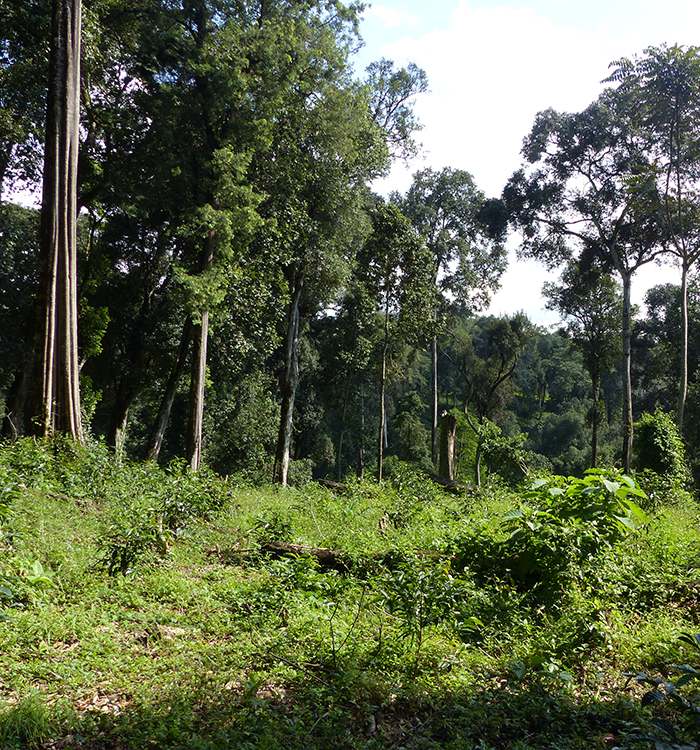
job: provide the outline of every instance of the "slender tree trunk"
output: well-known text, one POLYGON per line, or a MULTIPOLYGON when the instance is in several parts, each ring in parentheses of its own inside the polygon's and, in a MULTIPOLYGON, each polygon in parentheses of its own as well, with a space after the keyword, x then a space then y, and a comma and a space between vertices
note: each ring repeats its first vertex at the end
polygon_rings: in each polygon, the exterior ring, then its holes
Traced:
MULTIPOLYGON (((23 414, 28 395, 28 388, 33 366, 33 354, 30 353, 25 363, 16 373, 5 403, 5 411, 2 426, 2 436, 7 438, 16 439, 23 433, 23 414)), ((32 342, 35 338, 35 334, 28 339, 32 342)))
POLYGON ((440 459, 439 448, 440 443, 439 412, 438 371, 438 350, 437 339, 433 338, 430 345, 431 359, 431 393, 432 397, 431 412, 431 456, 433 465, 437 467, 440 459))
POLYGON ((294 407, 299 378, 299 363, 298 353, 300 325, 300 313, 299 308, 302 291, 305 278, 305 274, 297 274, 290 270, 288 277, 288 281, 290 289, 290 300, 287 319, 287 331, 285 340, 284 359, 284 369, 282 385, 282 397, 280 423, 273 473, 273 482, 287 487, 290 456, 294 407))
POLYGON ((457 423, 457 418, 452 414, 446 411, 442 413, 440 438, 440 464, 439 471, 440 475, 450 480, 454 480, 454 466, 455 438, 457 423))
POLYGON ((130 338, 129 353, 128 359, 130 363, 128 370, 119 380, 114 406, 111 415, 109 428, 106 440, 108 446, 112 447, 118 456, 122 455, 128 420, 129 411, 135 399, 143 389, 149 361, 149 356, 142 333, 142 325, 145 314, 142 314, 140 324, 135 327, 130 338))
POLYGON ((115 401, 110 420, 110 424, 107 436, 107 445, 113 448, 118 457, 122 455, 128 420, 129 411, 134 400, 142 387, 129 387, 126 376, 121 379, 118 387, 115 401))
POLYGON ((632 397, 631 368, 631 272, 622 272, 623 290, 622 333, 623 368, 623 469, 627 474, 631 469, 634 432, 632 397))
POLYGON ((342 482, 342 453, 348 403, 351 378, 349 373, 346 380, 346 385, 344 395, 341 424, 338 447, 337 468, 337 481, 342 482))
POLYGON ((591 452, 591 468, 597 468, 597 456, 598 432, 600 417, 600 376, 593 378, 593 412, 592 419, 591 452))
MULTIPOLYGON (((186 459, 190 468, 195 472, 200 468, 202 453, 203 421, 209 323, 209 311, 206 306, 201 310, 199 322, 194 328, 193 339, 193 356, 191 377, 186 452, 186 459)), ((201 259, 201 273, 205 274, 212 268, 216 235, 215 229, 211 229, 205 239, 201 259)))
POLYGON ((145 460, 157 461, 162 446, 166 428, 177 391, 177 387, 185 368, 192 338, 193 324, 191 318, 188 316, 183 327, 181 341, 177 357, 170 374, 148 442, 145 460))
POLYGON ((32 433, 38 436, 48 436, 56 430, 65 433, 79 441, 83 440, 82 416, 80 403, 77 322, 77 166, 79 144, 80 45, 81 23, 81 0, 54 0, 52 6, 52 31, 50 57, 40 243, 40 266, 37 304, 39 311, 39 325, 36 331, 31 403, 32 433))
POLYGON ((208 334, 209 326, 209 311, 205 309, 201 312, 200 321, 194 328, 193 341, 193 356, 190 386, 186 457, 189 466, 194 472, 200 468, 202 453, 204 397, 206 374, 208 334))
POLYGON ((380 396, 380 412, 377 463, 377 481, 381 483, 383 476, 384 439, 386 416, 385 396, 386 384, 386 374, 387 368, 386 363, 388 350, 389 336, 389 308, 388 303, 385 310, 384 333, 384 341, 382 351, 379 394, 380 396))
POLYGON ((481 443, 478 443, 476 449, 474 470, 475 478, 475 484, 477 487, 481 487, 481 461, 483 450, 481 443))
POLYGON ((360 442, 358 458, 358 477, 362 478, 364 474, 365 456, 365 414, 364 387, 363 385, 360 395, 360 442))
POLYGON ((472 420, 469 411, 469 401, 470 397, 468 396, 465 401, 464 408, 464 413, 468 423, 472 431, 475 435, 477 439, 477 445, 475 455, 474 469, 475 483, 477 487, 481 487, 481 464, 482 448, 481 439, 479 434, 479 430, 472 420))
POLYGON ((688 266, 684 261, 682 265, 681 290, 681 307, 682 333, 680 375, 678 409, 678 426, 679 432, 682 436, 684 418, 684 414, 688 388, 688 330, 689 326, 688 317, 688 298, 687 286, 688 266))

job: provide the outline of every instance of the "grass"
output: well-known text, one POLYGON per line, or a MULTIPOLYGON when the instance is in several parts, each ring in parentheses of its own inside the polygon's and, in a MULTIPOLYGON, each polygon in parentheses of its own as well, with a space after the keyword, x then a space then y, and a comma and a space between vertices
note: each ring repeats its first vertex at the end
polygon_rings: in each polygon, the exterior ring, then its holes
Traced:
MULTIPOLYGON (((0 748, 302 748, 306 750, 403 748, 518 749, 539 748, 654 747, 653 735, 675 748, 691 740, 682 718, 661 706, 641 709, 642 688, 624 685, 623 670, 672 675, 672 665, 695 658, 677 636, 700 631, 698 605, 699 511, 695 504, 660 506, 644 528, 604 549, 555 586, 546 575, 530 579, 511 568, 454 568, 455 551, 469 528, 499 540, 498 519, 519 500, 512 491, 498 487, 465 497, 450 496, 404 468, 384 487, 357 481, 342 495, 314 486, 284 490, 229 485, 212 476, 188 477, 179 471, 116 464, 99 445, 80 450, 64 444, 47 447, 28 441, 0 448, 0 473, 12 515, 3 525, 0 559, 0 748), (352 562, 349 575, 325 569, 306 556, 271 559, 260 550, 272 540, 343 550, 352 562), (128 552, 124 573, 107 570, 114 546, 128 552), (664 717, 677 727, 676 740, 649 721, 664 717)), ((484 543, 483 555, 502 548, 484 543)))

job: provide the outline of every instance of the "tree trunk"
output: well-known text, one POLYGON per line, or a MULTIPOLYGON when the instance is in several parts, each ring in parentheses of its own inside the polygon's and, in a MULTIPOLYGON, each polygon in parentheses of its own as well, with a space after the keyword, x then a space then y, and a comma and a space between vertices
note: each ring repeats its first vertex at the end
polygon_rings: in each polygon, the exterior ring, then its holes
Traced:
POLYGON ((600 376, 593 376, 593 405, 591 445, 591 468, 597 468, 597 455, 598 433, 600 418, 600 376))
POLYGON ((432 397, 431 412, 431 457, 433 465, 437 467, 440 460, 439 449, 440 438, 441 439, 438 420, 439 410, 438 375, 438 350, 437 339, 433 338, 430 345, 431 359, 431 393, 432 397))
POLYGON ((181 341, 177 357, 166 385, 155 422, 149 438, 145 460, 157 461, 161 450, 165 432, 176 393, 178 384, 186 364, 191 342, 193 326, 192 319, 188 316, 183 327, 181 341))
POLYGON ((481 461, 483 450, 481 443, 478 443, 476 449, 474 469, 475 479, 475 484, 477 487, 481 487, 481 461))
POLYGON ((339 437, 337 463, 337 470, 338 482, 342 482, 342 453, 346 420, 350 386, 351 380, 351 375, 348 373, 344 395, 340 432, 339 437))
POLYGON ((623 290, 622 333, 623 367, 623 468, 625 473, 629 473, 631 469, 634 432, 632 398, 631 367, 631 272, 622 272, 623 290))
MULTIPOLYGON (((33 366, 33 356, 31 353, 27 360, 16 373, 6 400, 2 428, 2 436, 15 440, 23 433, 23 414, 28 395, 28 388, 33 366)), ((30 337, 30 340, 35 340, 35 334, 30 337)))
POLYGON ((682 329, 681 356, 678 410, 678 428, 681 435, 683 430, 684 414, 688 388, 688 311, 687 288, 688 264, 683 261, 682 266, 681 291, 681 307, 682 329))
POLYGON ((382 352, 379 395, 380 397, 380 412, 377 463, 377 481, 381 483, 383 476, 383 465, 386 413, 385 399, 386 381, 386 374, 387 368, 386 363, 388 350, 389 336, 389 312, 388 303, 385 311, 384 332, 384 342, 382 352))
POLYGON ((201 465, 203 426, 204 396, 206 373, 208 333, 209 327, 209 311, 205 309, 201 312, 200 321, 194 328, 192 369, 190 384, 187 436, 186 457, 188 465, 193 471, 197 471, 201 465))
POLYGON ((284 359, 284 372, 281 386, 282 396, 280 423, 273 473, 273 482, 287 487, 290 456, 294 406, 299 379, 299 365, 298 352, 300 325, 300 315, 299 306, 305 277, 305 273, 297 274, 290 270, 287 278, 289 286, 290 298, 287 320, 287 331, 285 340, 284 359))
MULTIPOLYGON (((209 309, 205 306, 201 309, 199 322, 194 328, 193 358, 191 376, 186 449, 186 459, 189 466, 193 471, 197 471, 201 465, 205 384, 206 376, 208 335, 209 325, 209 309)), ((201 273, 205 274, 212 268, 216 235, 216 229, 211 229, 205 239, 201 257, 201 273)))
POLYGON ((109 428, 106 440, 108 446, 113 448, 117 456, 122 456, 130 408, 136 398, 143 389, 149 362, 149 355, 139 326, 135 327, 130 339, 128 362, 130 363, 127 372, 120 378, 111 415, 109 428))
POLYGON ((113 408, 110 420, 110 424, 106 442, 108 446, 112 447, 118 457, 122 456, 130 407, 141 389, 140 387, 129 387, 126 375, 120 381, 115 400, 115 404, 113 408))
POLYGON ((455 438, 457 423, 457 418, 452 414, 446 411, 442 413, 440 438, 440 465, 439 472, 441 476, 449 480, 454 480, 454 464, 455 438))
POLYGON ((358 478, 362 478, 364 474, 365 456, 365 404, 364 387, 363 385, 360 395, 360 443, 358 455, 358 478))
POLYGON ((79 143, 79 117, 81 0, 54 0, 52 7, 52 23, 40 240, 39 287, 37 298, 39 325, 36 332, 31 404, 32 434, 45 437, 58 430, 79 441, 83 440, 82 416, 80 402, 77 322, 77 166, 79 143))

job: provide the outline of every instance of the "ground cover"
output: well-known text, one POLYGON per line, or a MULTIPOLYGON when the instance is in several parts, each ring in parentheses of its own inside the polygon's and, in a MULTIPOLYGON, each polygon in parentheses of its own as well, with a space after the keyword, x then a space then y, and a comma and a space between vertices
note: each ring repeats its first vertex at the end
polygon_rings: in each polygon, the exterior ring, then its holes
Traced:
POLYGON ((692 706, 666 698, 669 691, 692 698, 700 652, 691 639, 699 631, 700 509, 693 501, 651 503, 618 474, 592 475, 578 482, 541 478, 538 487, 513 490, 498 486, 452 496, 401 464, 382 488, 369 481, 353 481, 340 493, 312 485, 284 490, 256 488, 207 474, 189 475, 178 464, 165 471, 151 465, 120 464, 99 445, 80 450, 61 442, 48 447, 24 440, 0 450, 0 746, 10 748, 463 748, 470 749, 693 747, 692 706), (345 568, 328 568, 306 549, 341 550, 345 568), (297 544, 295 556, 266 554, 272 541, 297 544))

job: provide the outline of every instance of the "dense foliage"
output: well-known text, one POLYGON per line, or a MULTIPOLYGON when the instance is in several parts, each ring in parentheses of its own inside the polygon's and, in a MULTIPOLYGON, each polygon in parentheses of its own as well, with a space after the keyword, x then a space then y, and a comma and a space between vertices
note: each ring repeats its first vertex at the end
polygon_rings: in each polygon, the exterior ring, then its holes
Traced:
MULTIPOLYGON (((606 92, 582 113, 541 112, 522 148, 527 164, 513 175, 500 199, 487 199, 466 170, 418 170, 406 195, 374 196, 369 186, 397 158, 408 159, 419 151, 413 101, 427 90, 427 75, 414 64, 398 69, 388 60, 375 61, 360 80, 352 72, 360 8, 334 0, 308 2, 84 2, 77 278, 80 386, 85 428, 122 456, 170 464, 174 459, 259 483, 299 484, 312 476, 344 481, 404 460, 430 471, 449 465, 452 479, 480 484, 493 472, 512 484, 541 469, 578 477, 591 466, 632 468, 634 420, 646 431, 647 414, 676 412, 678 466, 641 464, 691 489, 678 468, 699 445, 696 255, 695 209, 700 68, 697 49, 662 46, 614 63, 606 92), (560 283, 545 286, 548 306, 562 315, 561 332, 540 330, 523 315, 479 317, 505 268, 504 243, 509 225, 522 232, 521 252, 564 266, 560 283), (649 291, 646 318, 635 320, 628 293, 635 269, 655 258, 681 257, 682 284, 649 291), (450 414, 445 444, 450 460, 439 461, 440 414, 450 414)), ((0 393, 6 438, 33 432, 39 351, 35 298, 42 285, 38 211, 0 201, 0 344, 0 393)), ((1 9, 0 72, 1 197, 21 188, 39 189, 49 67, 49 3, 1 9)))

